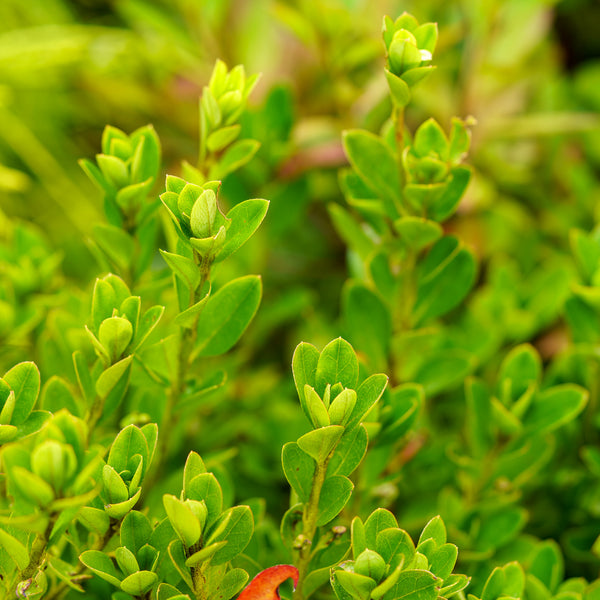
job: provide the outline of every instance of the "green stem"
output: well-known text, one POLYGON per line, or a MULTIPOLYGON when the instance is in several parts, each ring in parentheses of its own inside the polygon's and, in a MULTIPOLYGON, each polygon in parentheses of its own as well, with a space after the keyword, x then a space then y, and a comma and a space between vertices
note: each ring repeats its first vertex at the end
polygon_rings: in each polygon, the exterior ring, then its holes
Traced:
MULTIPOLYGON (((178 365, 175 377, 168 391, 163 415, 160 426, 163 431, 170 431, 177 423, 176 405, 185 390, 187 373, 190 366, 190 355, 197 339, 197 327, 201 312, 199 312, 191 328, 181 328, 178 355, 178 365)), ((167 456, 165 435, 159 435, 157 446, 155 466, 150 477, 145 481, 144 489, 150 489, 160 476, 164 468, 167 456)), ((204 260, 200 260, 198 265, 201 272, 201 280, 196 290, 191 290, 188 302, 188 308, 194 305, 199 299, 198 295, 202 293, 204 287, 209 278, 211 264, 204 260)))
POLYGON ((34 576, 36 572, 43 562, 49 538, 55 523, 57 517, 51 517, 48 522, 45 531, 36 537, 30 553, 30 560, 28 566, 21 572, 20 577, 21 581, 26 580, 34 576))
POLYGON ((308 568, 312 555, 312 547, 317 528, 318 508, 320 496, 325 479, 328 461, 329 463, 329 456, 323 464, 317 464, 313 479, 311 491, 308 502, 304 507, 302 539, 302 544, 299 550, 299 556, 297 566, 299 574, 297 586, 293 596, 293 600, 303 600, 304 598, 302 590, 303 584, 308 572, 308 568))

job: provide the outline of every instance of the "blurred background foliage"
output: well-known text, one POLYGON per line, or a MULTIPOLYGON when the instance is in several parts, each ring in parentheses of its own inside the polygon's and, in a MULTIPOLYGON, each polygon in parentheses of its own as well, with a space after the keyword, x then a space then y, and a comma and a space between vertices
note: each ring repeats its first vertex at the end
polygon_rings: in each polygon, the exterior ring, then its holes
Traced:
MULTIPOLYGON (((554 464, 542 463, 516 493, 518 506, 510 524, 494 525, 507 535, 490 546, 469 548, 472 539, 483 539, 460 505, 464 477, 459 453, 466 416, 462 377, 452 385, 432 386, 418 424, 398 445, 393 468, 375 482, 366 477, 366 492, 354 507, 367 514, 378 503, 394 509, 402 526, 417 532, 431 515, 441 512, 461 550, 464 571, 489 573, 490 565, 526 556, 533 536, 560 541, 570 576, 596 574, 600 560, 589 551, 600 530, 600 462, 592 451, 579 455, 579 446, 598 444, 597 386, 600 315, 595 281, 587 282, 570 250, 570 230, 594 231, 600 217, 600 47, 600 8, 594 0, 426 0, 401 2, 389 0, 253 0, 1 0, 0 17, 0 371, 21 360, 36 360, 45 380, 55 373, 73 373, 71 353, 82 346, 93 281, 101 272, 88 243, 92 227, 103 218, 100 197, 76 162, 98 152, 102 129, 108 123, 128 132, 152 122, 162 142, 164 172, 180 176, 182 159, 195 164, 198 152, 198 99, 217 58, 263 74, 242 121, 244 136, 259 140, 262 146, 252 163, 225 179, 220 200, 229 207, 246 198, 261 197, 272 201, 266 221, 247 249, 228 262, 228 278, 250 272, 263 274, 264 295, 259 314, 233 354, 202 366, 206 373, 223 367, 229 374, 229 384, 191 409, 173 437, 172 479, 156 487, 156 497, 177 487, 186 453, 194 448, 235 483, 236 498, 265 497, 274 523, 289 502, 279 463, 281 445, 306 429, 295 400, 289 366, 294 346, 303 339, 320 347, 345 331, 340 316, 340 290, 357 265, 334 229, 325 206, 343 202, 337 171, 346 164, 340 132, 353 126, 379 132, 389 111, 380 33, 382 16, 411 12, 421 21, 438 21, 440 31, 435 73, 416 93, 406 117, 411 131, 431 115, 447 128, 453 115, 476 118, 469 160, 476 170, 464 201, 445 229, 460 236, 479 258, 478 283, 466 302, 447 319, 447 327, 475 357, 467 371, 493 383, 508 349, 528 340, 538 349, 546 368, 544 386, 568 381, 582 384, 593 393, 581 427, 567 427, 553 438, 554 464)), ((160 422, 160 400, 132 395, 129 413, 160 422)), ((142 282, 135 291, 150 306, 160 290, 142 282)), ((274 525, 264 534, 266 547, 277 546, 274 525)), ((167 270, 157 255, 154 267, 168 286, 167 270)))

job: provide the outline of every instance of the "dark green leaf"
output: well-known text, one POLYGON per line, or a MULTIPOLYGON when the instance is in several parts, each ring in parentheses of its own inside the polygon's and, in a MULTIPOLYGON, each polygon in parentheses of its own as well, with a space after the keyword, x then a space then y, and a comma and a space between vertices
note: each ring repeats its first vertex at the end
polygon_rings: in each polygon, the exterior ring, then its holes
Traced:
POLYGON ((249 324, 257 310, 260 302, 262 291, 261 279, 257 276, 250 275, 233 280, 218 290, 214 295, 210 297, 201 315, 198 329, 196 353, 201 356, 215 356, 227 352, 238 340, 249 324))

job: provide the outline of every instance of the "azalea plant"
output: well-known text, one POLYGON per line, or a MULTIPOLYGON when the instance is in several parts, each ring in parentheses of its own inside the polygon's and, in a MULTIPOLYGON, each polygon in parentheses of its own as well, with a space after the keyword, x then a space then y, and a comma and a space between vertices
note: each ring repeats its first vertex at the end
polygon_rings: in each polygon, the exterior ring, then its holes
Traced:
MULTIPOLYGON (((553 153, 579 171, 551 170, 530 189, 529 172, 506 161, 506 140, 520 139, 523 164, 549 149, 528 139, 542 119, 494 121, 495 76, 513 69, 511 83, 518 87, 532 69, 519 70, 537 38, 521 44, 509 31, 540 28, 548 7, 511 0, 496 10, 464 8, 465 38, 447 10, 438 7, 444 26, 426 20, 430 6, 383 19, 382 42, 373 37, 356 13, 329 3, 274 3, 273 16, 319 68, 299 61, 297 78, 305 78, 306 102, 266 73, 264 85, 241 64, 230 68, 220 59, 200 77, 194 136, 171 106, 154 106, 173 126, 104 127, 99 153, 78 163, 96 191, 90 211, 73 175, 43 184, 72 227, 86 232, 86 241, 63 248, 50 235, 26 221, 0 214, 0 531, 0 590, 5 598, 148 600, 511 600, 593 600, 599 585, 600 535, 597 395, 599 244, 594 207, 585 199, 596 177, 557 142, 553 153), (546 207, 546 195, 559 186, 577 199, 577 206, 546 207), (450 109, 443 103, 462 92, 465 96, 450 109), (65 198, 81 199, 76 210, 65 198)), ((194 64, 194 27, 234 28, 215 7, 163 7, 142 0, 118 6, 123 23, 143 23, 150 62, 167 46, 173 61, 153 65, 155 76, 194 64)), ((600 155, 591 131, 598 118, 573 110, 545 124, 555 133, 583 131, 581 151, 593 166, 600 155)), ((0 188, 26 194, 28 174, 0 164, 0 188)), ((31 172, 43 175, 54 160, 29 137, 31 172)), ((0 102, 8 145, 16 148, 11 132, 26 132, 0 102)), ((557 74, 546 54, 538 84, 557 74)), ((580 84, 585 102, 595 102, 589 85, 580 84)), ((177 93, 185 96, 188 82, 176 79, 177 93)))

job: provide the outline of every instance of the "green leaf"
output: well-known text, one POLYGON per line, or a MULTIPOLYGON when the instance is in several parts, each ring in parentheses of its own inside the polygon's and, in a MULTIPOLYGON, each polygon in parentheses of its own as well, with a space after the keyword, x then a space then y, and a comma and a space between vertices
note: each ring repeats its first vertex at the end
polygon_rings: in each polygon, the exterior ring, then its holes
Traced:
MULTIPOLYGON (((346 155, 354 170, 358 173, 368 186, 378 193, 381 197, 387 199, 393 203, 399 200, 400 184, 397 160, 388 145, 378 137, 368 132, 360 130, 351 130, 343 132, 343 144, 346 155)), ((389 215, 395 218, 399 215, 389 215)))
POLYGON ((465 385, 465 394, 467 406, 467 426, 466 430, 468 439, 474 456, 479 457, 484 456, 491 447, 493 443, 493 428, 491 394, 483 382, 477 379, 471 377, 466 380, 465 385))
POLYGON ((185 550, 181 541, 178 539, 171 542, 168 547, 168 553, 175 567, 186 584, 192 589, 194 589, 194 585, 191 577, 190 570, 185 564, 186 558, 185 550))
POLYGON ((449 157, 450 161, 455 163, 460 161, 468 151, 471 139, 471 135, 466 122, 456 117, 452 117, 452 122, 450 138, 450 144, 449 157))
POLYGON ((303 341, 296 347, 292 361, 292 368, 295 385, 302 407, 307 417, 311 418, 306 406, 305 393, 305 384, 314 388, 316 381, 316 372, 320 354, 318 350, 312 345, 303 341))
POLYGON ((135 181, 144 181, 149 178, 156 179, 160 167, 161 157, 161 150, 159 137, 151 124, 141 127, 135 130, 130 137, 132 144, 136 149, 131 166, 132 178, 135 181))
POLYGON ((15 466, 11 474, 17 487, 22 494, 26 497, 28 501, 41 506, 48 506, 55 498, 55 493, 51 485, 39 476, 20 466, 15 466))
POLYGON ((528 388, 531 382, 538 383, 541 381, 542 367, 541 359, 536 349, 529 344, 522 344, 512 349, 501 364, 499 377, 501 392, 507 394, 507 398, 501 398, 512 401, 516 401, 528 388))
POLYGON ((383 374, 373 374, 360 384, 357 390, 357 400, 352 414, 350 419, 345 428, 349 430, 359 424, 381 397, 388 383, 388 377, 383 374))
POLYGON ((427 571, 421 570, 408 570, 402 572, 393 588, 383 597, 398 600, 436 600, 438 595, 437 585, 439 581, 434 575, 427 571))
POLYGON ((165 494, 163 497, 163 503, 171 524, 183 543, 188 548, 192 547, 198 540, 201 534, 200 525, 196 517, 188 506, 173 495, 165 494))
POLYGON ((95 242, 112 264, 116 266, 121 271, 126 271, 129 267, 134 256, 134 252, 135 248, 134 241, 124 230, 109 224, 96 224, 93 229, 93 237, 95 242))
POLYGON ((386 529, 393 528, 398 528, 398 524, 396 519, 392 513, 386 509, 380 508, 372 512, 365 523, 365 535, 367 547, 371 549, 377 549, 377 538, 380 532, 386 529))
POLYGON ((85 507, 81 507, 77 515, 78 520, 88 529, 103 535, 107 532, 110 525, 110 519, 107 513, 102 510, 97 508, 84 506, 85 507))
POLYGON ((424 218, 412 216, 406 216, 394 221, 394 227, 402 239, 413 252, 418 252, 439 239, 443 234, 443 230, 439 223, 424 218))
POLYGON ((116 548, 114 552, 117 563, 122 572, 128 575, 135 573, 140 570, 139 565, 133 553, 127 548, 122 546, 117 548, 116 548))
POLYGON ((437 23, 424 23, 412 31, 414 35, 419 49, 423 49, 427 50, 432 54, 434 53, 438 37, 438 28, 437 23))
POLYGON ((261 199, 251 199, 240 203, 235 206, 227 213, 227 218, 232 222, 227 230, 226 239, 222 248, 216 256, 216 261, 220 261, 225 259, 236 251, 251 237, 261 224, 267 212, 269 205, 269 201, 261 199))
POLYGON ((583 410, 590 394, 585 389, 573 384, 565 384, 553 387, 537 394, 533 399, 529 409, 526 414, 523 423, 526 431, 531 434, 536 433, 545 433, 555 430, 576 418, 583 410))
POLYGON ((560 547, 552 540, 547 540, 540 543, 536 549, 528 573, 535 576, 539 580, 552 592, 556 592, 559 584, 563 581, 564 573, 564 564, 560 547))
POLYGON ((317 364, 315 380, 315 388, 318 394, 322 397, 328 384, 334 385, 339 382, 344 388, 355 389, 358 378, 358 361, 355 353, 352 347, 348 342, 341 338, 337 338, 328 344, 321 353, 317 364))
POLYGON ((97 154, 96 158, 99 168, 106 179, 113 187, 118 189, 127 186, 129 182, 129 175, 127 167, 124 161, 114 156, 103 154, 97 154))
POLYGON ((308 502, 312 485, 312 481, 315 469, 315 461, 301 449, 296 442, 289 442, 283 446, 282 453, 282 463, 285 476, 291 487, 298 495, 299 499, 303 502, 308 502))
POLYGON ((394 104, 400 108, 404 108, 410 102, 411 96, 409 85, 401 78, 387 69, 385 69, 385 75, 394 104))
POLYGON ((306 383, 304 397, 306 410, 313 427, 318 428, 327 426, 331 424, 328 410, 323 401, 314 389, 306 383))
POLYGON ((441 546, 446 543, 447 536, 446 529, 443 519, 438 515, 429 521, 424 528, 419 538, 417 549, 424 542, 429 539, 433 539, 436 545, 437 546, 441 546))
POLYGON ((107 464, 103 466, 102 476, 104 487, 111 503, 120 503, 129 499, 129 490, 119 474, 114 468, 107 464))
POLYGON ((213 473, 202 473, 195 476, 189 483, 186 489, 186 494, 189 499, 200 501, 204 501, 208 512, 207 525, 212 524, 221 513, 223 506, 223 493, 220 485, 213 473))
POLYGON ((103 552, 94 550, 92 550, 83 552, 80 556, 80 561, 93 572, 103 579, 120 588, 122 578, 109 556, 103 552))
POLYGON ((7 554, 21 571, 25 570, 30 561, 29 554, 24 544, 0 527, 0 545, 6 550, 7 554))
POLYGON ((440 198, 436 201, 429 214, 431 218, 439 222, 445 221, 456 209, 465 192, 471 177, 471 168, 461 166, 457 166, 450 169, 450 179, 444 192, 440 198))
POLYGON ((243 551, 249 542, 253 534, 254 528, 254 522, 251 509, 247 506, 236 506, 223 513, 212 528, 206 544, 213 544, 225 540, 228 544, 216 552, 211 561, 211 565, 216 566, 226 563, 235 557, 243 551))
MULTIPOLYGON (((109 367, 109 368, 102 372, 96 383, 96 391, 99 396, 106 399, 113 393, 120 399, 124 393, 128 385, 133 355, 130 355, 109 367)), ((105 409, 104 414, 109 415, 109 402, 105 402, 105 409)), ((117 406, 110 406, 111 412, 117 406)))
POLYGON ((191 600, 190 596, 186 594, 182 594, 178 589, 170 585, 165 583, 161 583, 157 589, 157 600, 191 600))
POLYGON ((326 478, 321 490, 318 507, 317 525, 320 526, 326 525, 340 513, 350 498, 354 487, 353 483, 346 477, 339 475, 333 475, 326 478))
POLYGON ((496 567, 489 576, 484 586, 481 598, 483 600, 498 600, 496 599, 504 595, 505 576, 503 569, 500 567, 496 567))
POLYGON ((299 438, 297 442, 300 449, 313 458, 319 464, 323 464, 335 447, 344 432, 344 427, 337 425, 330 426, 321 428, 311 431, 299 438))
POLYGON ((444 132, 438 123, 432 118, 430 118, 419 126, 415 134, 412 147, 413 151, 420 157, 424 157, 433 153, 443 160, 448 160, 449 142, 444 132))
POLYGON ((505 582, 503 591, 504 595, 511 596, 517 598, 523 596, 525 585, 525 574, 522 567, 518 562, 514 561, 506 564, 502 567, 505 577, 505 582))
POLYGON ((184 468, 184 477, 183 488, 185 496, 187 498, 190 482, 198 475, 207 472, 204 462, 198 453, 191 451, 188 455, 184 468))
POLYGON ((194 202, 190 214, 190 227, 195 237, 200 238, 210 237, 213 233, 213 226, 217 212, 217 201, 215 192, 211 189, 205 189, 194 202))
POLYGON ((444 582, 444 587, 440 589, 439 596, 446 598, 452 597, 452 596, 465 589, 469 584, 470 578, 465 575, 459 574, 453 574, 448 577, 444 582))
POLYGON ((174 323, 185 328, 190 329, 194 328, 199 317, 210 297, 210 289, 204 297, 193 305, 177 315, 174 320, 174 323))
POLYGON ((174 274, 181 278, 188 288, 192 290, 196 290, 200 282, 201 276, 199 267, 192 259, 178 254, 170 253, 160 249, 160 253, 174 274))
POLYGON ((458 548, 453 544, 444 544, 439 546, 431 558, 429 570, 440 579, 445 580, 449 577, 453 570, 458 556, 458 548))
POLYGON ((201 315, 198 329, 196 354, 200 356, 215 356, 227 352, 238 340, 249 324, 258 308, 262 293, 261 277, 250 275, 233 280, 218 290, 214 295, 210 297, 201 315))
POLYGON ((142 345, 157 325, 164 313, 165 307, 156 305, 145 311, 141 318, 136 331, 134 343, 136 350, 142 345))
POLYGON ((476 542, 477 549, 483 551, 498 548, 515 538, 524 525, 527 519, 527 513, 523 507, 502 507, 500 511, 486 516, 481 523, 476 542))
POLYGON ((379 295, 374 292, 361 282, 350 280, 344 286, 342 293, 342 314, 349 339, 357 350, 363 354, 367 363, 375 370, 386 368, 392 328, 390 311, 379 295))
POLYGON ((100 342, 107 351, 111 364, 114 364, 123 354, 128 346, 133 336, 133 328, 131 323, 126 318, 114 316, 103 321, 99 328, 98 338, 100 342))
POLYGON ((222 150, 227 146, 237 139, 241 130, 241 125, 235 124, 230 126, 219 129, 210 134, 207 139, 207 146, 210 152, 218 152, 222 150))
POLYGON ((40 387, 40 372, 34 362, 22 362, 13 367, 5 374, 3 378, 5 382, 15 394, 15 404, 12 415, 11 422, 12 426, 18 426, 25 422, 32 410, 36 402, 40 387))
POLYGON ((593 236, 586 233, 578 229, 571 229, 569 233, 569 238, 572 252, 582 273, 587 281, 590 281, 597 269, 600 258, 600 245, 593 236))
POLYGON ((351 214, 338 204, 329 203, 327 207, 333 226, 340 237, 348 247, 356 252, 364 261, 373 252, 375 245, 373 241, 365 232, 361 226, 351 214))
POLYGON ((368 444, 368 437, 366 429, 363 424, 350 430, 347 427, 344 434, 337 445, 334 453, 328 464, 327 475, 342 475, 347 477, 358 467, 366 453, 368 444))
POLYGON ((210 179, 220 180, 229 174, 239 169, 250 161, 254 156, 260 147, 260 142, 253 139, 244 139, 236 142, 230 146, 218 162, 213 167, 210 172, 210 179))
POLYGON ((122 590, 129 594, 139 597, 141 597, 151 590, 158 580, 158 575, 154 572, 143 570, 131 574, 122 581, 120 586, 122 590))
POLYGON ((247 582, 249 577, 247 573, 243 569, 237 568, 233 568, 226 573, 221 581, 218 585, 215 590, 216 597, 223 600, 229 600, 238 593, 240 592, 247 582))
POLYGON ((386 569, 386 563, 382 557, 376 552, 366 548, 355 560, 354 567, 354 572, 367 576, 378 582, 384 576, 386 569))
POLYGON ((351 597, 360 600, 369 600, 371 591, 376 587, 376 582, 369 577, 341 569, 333 571, 333 578, 341 585, 343 589, 349 593, 351 597))
POLYGON ((150 539, 152 532, 152 527, 147 517, 143 514, 137 511, 131 511, 126 515, 121 524, 120 531, 120 537, 121 545, 129 549, 136 556, 141 547, 145 545, 150 539))
POLYGON ((417 297, 413 310, 413 317, 416 325, 420 325, 431 319, 439 317, 456 307, 468 293, 475 280, 476 269, 475 260, 471 252, 465 248, 455 236, 445 236, 435 244, 418 268, 418 276, 417 297))
POLYGON ((129 425, 120 431, 111 447, 108 458, 107 463, 115 469, 119 473, 126 470, 133 470, 132 459, 137 455, 141 455, 144 465, 144 472, 148 465, 148 444, 146 438, 138 426, 133 425, 129 425))
POLYGON ((91 181, 102 191, 107 195, 114 194, 115 190, 113 185, 105 177, 97 166, 87 159, 79 159, 78 163, 91 181))
POLYGON ((409 535, 403 530, 391 526, 390 528, 380 529, 376 537, 375 549, 390 566, 390 571, 401 565, 409 565, 415 555, 415 547, 413 542, 409 535))

